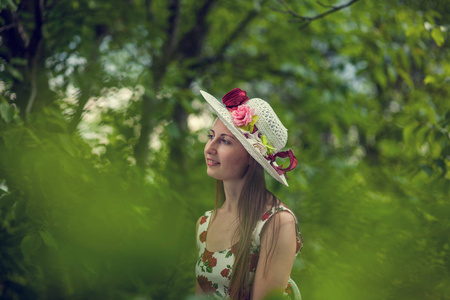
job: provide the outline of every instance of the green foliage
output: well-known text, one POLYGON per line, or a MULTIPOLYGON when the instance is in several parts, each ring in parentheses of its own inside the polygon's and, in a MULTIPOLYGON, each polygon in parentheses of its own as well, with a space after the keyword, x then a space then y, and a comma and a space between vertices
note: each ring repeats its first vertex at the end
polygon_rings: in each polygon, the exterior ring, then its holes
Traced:
MULTIPOLYGON (((27 297, 39 299, 69 298, 73 299, 124 298, 140 295, 158 299, 165 298, 167 291, 158 289, 162 286, 169 288, 176 283, 177 288, 170 292, 171 298, 176 299, 187 293, 190 286, 185 271, 185 261, 194 259, 195 246, 191 238, 194 234, 195 218, 200 212, 189 208, 187 199, 160 180, 162 174, 155 176, 152 182, 146 183, 138 169, 120 161, 120 156, 112 162, 92 155, 90 147, 77 137, 66 133, 62 119, 53 132, 31 129, 19 124, 2 125, 1 177, 7 179, 1 198, 1 254, 2 283, 7 287, 3 292, 5 298, 27 297), (181 244, 185 251, 179 252, 181 244)), ((46 119, 52 116, 50 112, 29 126, 34 127, 46 126, 46 119)))
MULTIPOLYGON (((180 299, 193 298, 195 250, 194 237, 195 222, 202 212, 213 207, 214 181, 204 174, 203 144, 210 119, 198 92, 201 88, 219 97, 238 85, 251 96, 269 100, 289 130, 289 145, 300 160, 298 169, 290 174, 288 190, 268 177, 269 189, 296 211, 304 239, 304 250, 295 263, 292 275, 305 299, 449 299, 450 165, 450 106, 448 34, 450 23, 449 1, 363 1, 302 26, 294 16, 283 12, 281 1, 216 1, 207 9, 204 1, 180 1, 179 23, 171 22, 175 10, 163 1, 46 1, 40 48, 22 48, 12 36, 11 16, 15 15, 30 46, 39 28, 34 5, 10 0, 0 4, 1 48, 0 53, 0 277, 0 299, 180 299), (142 148, 148 150, 145 165, 139 159, 139 142, 145 134, 151 138, 142 148), (29 115, 25 112, 35 94, 29 115), (180 24, 174 32, 169 29, 172 24, 180 24)), ((297 14, 311 17, 327 11, 334 2, 286 1, 297 14)))

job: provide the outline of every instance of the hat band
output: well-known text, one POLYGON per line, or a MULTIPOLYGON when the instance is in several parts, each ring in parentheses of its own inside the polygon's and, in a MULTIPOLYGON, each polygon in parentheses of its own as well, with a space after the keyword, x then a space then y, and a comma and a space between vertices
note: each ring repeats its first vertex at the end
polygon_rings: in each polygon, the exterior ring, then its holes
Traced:
POLYGON ((265 158, 270 161, 271 164, 277 172, 280 175, 284 174, 287 179, 286 172, 291 171, 297 166, 298 162, 291 149, 287 151, 279 152, 274 155, 270 154, 266 157, 265 158), (283 165, 277 166, 273 165, 273 162, 275 162, 276 157, 284 158, 289 157, 290 161, 290 163, 288 167, 283 169, 283 165))

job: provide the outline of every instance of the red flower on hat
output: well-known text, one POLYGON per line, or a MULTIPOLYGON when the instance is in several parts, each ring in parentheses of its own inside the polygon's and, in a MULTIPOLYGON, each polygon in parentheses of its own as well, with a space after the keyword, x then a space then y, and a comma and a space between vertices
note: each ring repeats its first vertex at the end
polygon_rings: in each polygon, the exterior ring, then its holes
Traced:
POLYGON ((247 92, 238 88, 236 88, 226 94, 222 99, 223 103, 224 103, 228 110, 232 111, 236 109, 237 107, 238 106, 248 101, 247 92))
POLYGON ((200 221, 200 225, 205 223, 207 220, 207 216, 202 216, 202 217, 200 221))

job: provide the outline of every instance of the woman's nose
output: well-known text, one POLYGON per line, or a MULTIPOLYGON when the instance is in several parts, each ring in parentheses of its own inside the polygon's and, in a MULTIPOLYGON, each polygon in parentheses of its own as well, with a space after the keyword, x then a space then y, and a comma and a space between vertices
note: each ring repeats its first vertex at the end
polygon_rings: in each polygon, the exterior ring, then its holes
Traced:
POLYGON ((205 152, 209 154, 214 154, 216 151, 216 144, 214 139, 212 140, 210 140, 206 143, 205 148, 205 152))

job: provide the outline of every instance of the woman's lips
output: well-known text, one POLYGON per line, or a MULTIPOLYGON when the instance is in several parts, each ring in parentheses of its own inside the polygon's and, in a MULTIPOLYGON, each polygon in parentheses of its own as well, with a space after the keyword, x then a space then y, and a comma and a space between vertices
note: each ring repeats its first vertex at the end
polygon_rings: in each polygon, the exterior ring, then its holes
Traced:
POLYGON ((209 166, 215 166, 220 164, 220 163, 214 160, 207 158, 206 160, 206 164, 209 166))

